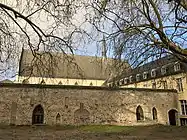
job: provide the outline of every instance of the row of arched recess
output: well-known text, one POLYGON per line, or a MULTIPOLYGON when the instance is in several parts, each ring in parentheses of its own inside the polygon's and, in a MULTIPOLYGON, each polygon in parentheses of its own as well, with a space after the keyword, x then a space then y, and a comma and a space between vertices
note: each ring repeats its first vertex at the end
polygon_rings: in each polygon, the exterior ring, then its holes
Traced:
MULTIPOLYGON (((89 118, 90 114, 88 110, 87 112, 87 110, 83 108, 83 104, 81 102, 80 107, 80 108, 74 112, 75 117, 74 120, 75 118, 75 123, 82 123, 87 124, 89 122, 89 118)), ((32 118, 32 124, 43 124, 44 120, 44 111, 41 105, 37 105, 33 111, 32 118)), ((56 117, 56 124, 60 124, 61 121, 61 117, 59 113, 58 113, 56 117)))
MULTIPOLYGON (((170 126, 171 125, 177 125, 177 120, 178 112, 174 109, 172 109, 168 111, 168 117, 170 126)), ((142 120, 143 122, 144 118, 144 115, 143 110, 141 106, 138 106, 136 109, 136 115, 137 121, 141 121, 142 120)), ((153 107, 152 110, 152 118, 153 120, 157 120, 158 119, 157 116, 157 111, 155 107, 153 107)))
MULTIPOLYGON (((44 111, 41 105, 37 105, 33 111, 32 120, 32 124, 43 124, 44 120, 44 111)), ((77 114, 76 122, 79 123, 80 121, 85 122, 87 122, 89 119, 89 112, 85 109, 78 109, 78 110, 74 112, 77 114), (83 116, 85 117, 82 117, 83 116)), ((177 121, 176 115, 177 117, 177 111, 173 109, 172 109, 168 112, 169 120, 170 125, 176 125, 176 119, 177 121)), ((143 122, 144 118, 144 115, 143 110, 141 106, 138 106, 136 109, 136 115, 137 121, 141 121, 142 120, 143 122)), ((153 120, 157 120, 158 119, 157 116, 157 111, 155 107, 153 107, 152 110, 152 118, 153 120)), ((56 117, 56 124, 60 124, 60 114, 58 113, 56 117)))
MULTIPOLYGON (((144 115, 142 107, 139 105, 136 109, 136 115, 137 121, 141 121, 142 120, 143 122, 144 118, 144 115)), ((157 120, 157 111, 155 107, 153 107, 152 110, 152 118, 153 120, 157 120)))

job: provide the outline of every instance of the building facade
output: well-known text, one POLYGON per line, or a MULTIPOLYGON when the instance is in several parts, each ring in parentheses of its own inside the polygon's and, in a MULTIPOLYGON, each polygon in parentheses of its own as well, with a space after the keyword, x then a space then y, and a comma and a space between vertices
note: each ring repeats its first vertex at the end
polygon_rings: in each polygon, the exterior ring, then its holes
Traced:
POLYGON ((24 50, 23 48, 21 55, 19 65, 19 70, 18 75, 16 79, 16 83, 35 84, 45 84, 60 85, 64 85, 97 86, 102 86, 106 79, 115 74, 120 73, 120 69, 117 68, 117 64, 123 67, 124 69, 129 68, 129 64, 125 62, 120 62, 113 59, 108 58, 104 57, 86 56, 76 55, 72 55, 60 53, 34 52, 36 53, 34 53, 29 50, 24 50))
POLYGON ((151 62, 136 68, 127 73, 125 73, 122 75, 113 80, 108 83, 108 86, 115 86, 125 88, 143 88, 162 89, 176 89, 178 92, 178 100, 180 116, 179 116, 181 124, 182 125, 187 125, 187 64, 178 61, 175 57, 171 56, 166 56, 166 57, 158 59, 158 60, 151 62))

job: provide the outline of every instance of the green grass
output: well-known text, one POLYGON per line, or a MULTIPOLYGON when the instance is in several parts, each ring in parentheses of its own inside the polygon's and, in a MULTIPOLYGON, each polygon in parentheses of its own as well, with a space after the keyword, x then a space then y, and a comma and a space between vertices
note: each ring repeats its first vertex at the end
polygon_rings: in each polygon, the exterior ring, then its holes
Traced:
POLYGON ((88 125, 84 126, 81 126, 80 125, 79 130, 83 131, 92 132, 100 132, 98 133, 102 132, 100 133, 105 132, 109 133, 124 132, 130 132, 135 130, 137 128, 135 127, 127 126, 123 126, 107 125, 88 125))

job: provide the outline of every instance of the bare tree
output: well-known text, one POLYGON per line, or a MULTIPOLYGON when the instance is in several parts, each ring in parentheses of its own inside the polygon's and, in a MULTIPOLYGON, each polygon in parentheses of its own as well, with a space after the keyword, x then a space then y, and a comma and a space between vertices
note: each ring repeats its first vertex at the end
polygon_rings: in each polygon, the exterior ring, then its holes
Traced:
POLYGON ((114 51, 114 55, 118 58, 124 58, 128 60, 133 65, 144 63, 146 60, 155 59, 155 57, 161 57, 161 55, 171 54, 177 57, 180 61, 187 62, 187 51, 185 48, 187 44, 187 25, 186 21, 187 17, 187 4, 186 0, 171 0, 167 1, 155 0, 103 0, 92 2, 89 6, 94 9, 94 15, 89 14, 89 21, 94 27, 98 31, 106 35, 111 47, 114 51), (105 28, 102 28, 104 24, 105 28))
MULTIPOLYGON (((49 61, 53 60, 51 53, 54 52, 63 52, 64 54, 69 53, 74 53, 74 49, 73 44, 77 38, 77 34, 79 34, 79 40, 84 33, 83 31, 77 23, 78 22, 73 21, 73 16, 75 16, 76 12, 80 10, 81 6, 81 2, 77 0, 19 0, 13 1, 9 0, 5 0, 0 2, 0 62, 1 67, 0 70, 1 74, 5 73, 9 70, 15 68, 15 62, 18 61, 18 55, 20 54, 21 48, 25 48, 30 49, 34 57, 31 63, 33 66, 35 61, 37 64, 40 58, 45 58, 40 55, 49 55, 46 57, 51 59, 49 61), (39 53, 39 51, 43 51, 45 53, 39 53)), ((40 62, 45 67, 46 67, 44 63, 40 62)))

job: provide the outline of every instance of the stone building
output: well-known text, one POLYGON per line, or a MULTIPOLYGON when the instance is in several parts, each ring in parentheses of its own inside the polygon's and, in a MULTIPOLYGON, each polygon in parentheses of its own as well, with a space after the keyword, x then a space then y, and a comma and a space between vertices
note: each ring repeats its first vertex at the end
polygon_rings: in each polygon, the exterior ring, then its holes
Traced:
POLYGON ((129 68, 129 64, 126 62, 120 62, 116 60, 110 58, 102 57, 88 56, 74 55, 59 53, 36 52, 32 52, 29 50, 24 50, 23 48, 21 55, 19 65, 19 70, 18 75, 16 79, 16 83, 43 84, 69 85, 98 86, 102 86, 106 79, 111 76, 121 72, 122 69, 119 69, 118 64, 121 68, 125 69, 129 68))
POLYGON ((146 64, 131 70, 127 73, 124 73, 108 82, 108 86, 118 86, 122 88, 130 88, 128 87, 135 88, 143 88, 162 89, 176 89, 178 92, 178 100, 180 116, 179 116, 181 124, 182 125, 187 125, 187 64, 178 61, 175 57, 171 56, 167 56, 165 57, 164 57, 146 64))
POLYGON ((137 89, 130 88, 128 89, 117 89, 105 87, 83 86, 52 85, 30 84, 0 83, 0 124, 25 125, 39 124, 54 125, 66 125, 95 124, 103 124, 126 125, 138 125, 161 124, 165 125, 168 124, 174 125, 178 124, 177 117, 177 92, 173 90, 137 89))

